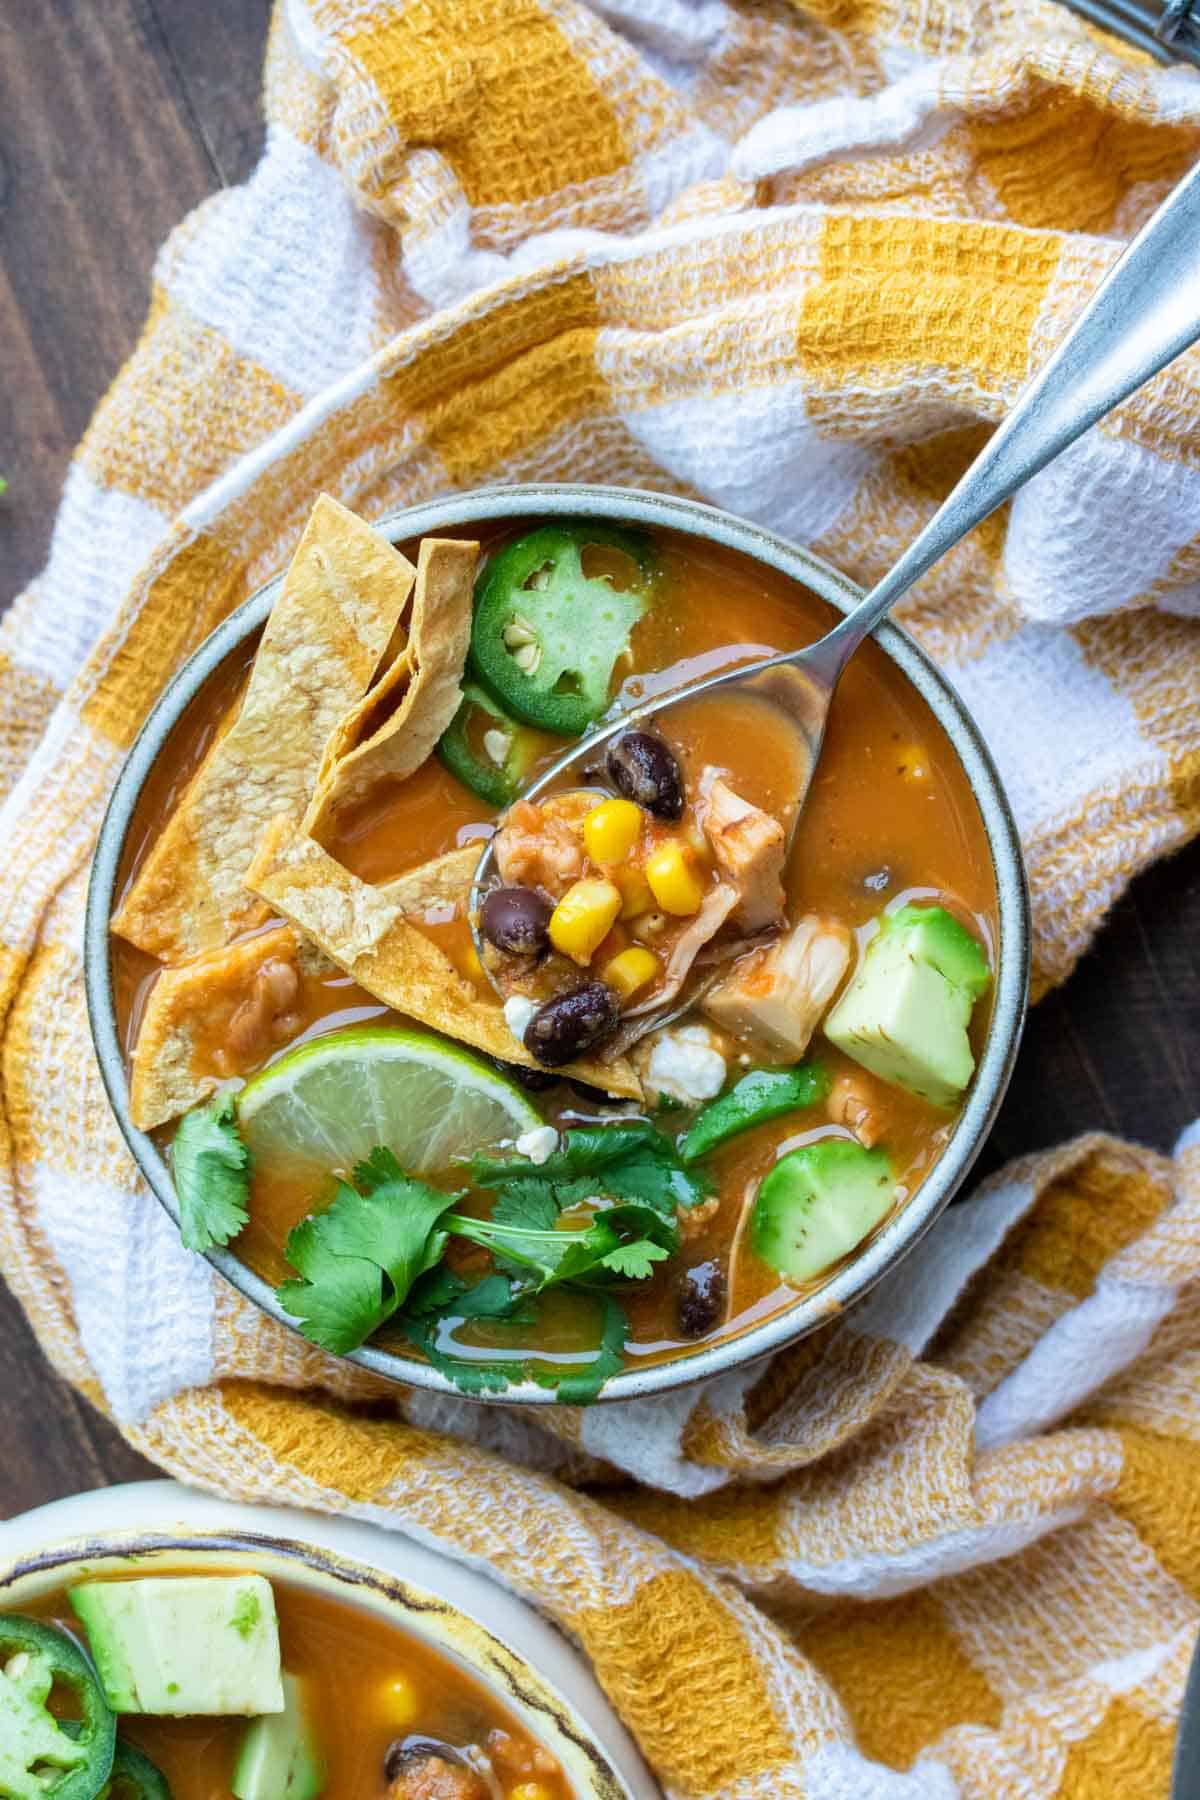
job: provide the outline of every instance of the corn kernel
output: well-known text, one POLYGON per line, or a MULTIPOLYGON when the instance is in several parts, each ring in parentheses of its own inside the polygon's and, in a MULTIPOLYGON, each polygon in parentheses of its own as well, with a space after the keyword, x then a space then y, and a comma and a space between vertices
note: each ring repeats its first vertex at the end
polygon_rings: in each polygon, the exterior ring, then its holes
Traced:
POLYGON ((390 1729, 403 1729, 416 1723, 421 1710, 421 1700, 417 1689, 411 1680, 403 1674, 397 1674, 386 1680, 378 1690, 379 1712, 390 1729))
POLYGON ((647 860, 645 871, 649 885, 659 906, 666 912, 678 916, 693 915, 699 910, 703 897, 703 888, 688 860, 683 847, 677 840, 667 840, 647 860))
POLYGON ((612 864, 620 862, 627 856, 637 841, 642 828, 642 812, 635 802, 622 798, 613 798, 602 802, 587 814, 583 823, 583 836, 586 849, 593 861, 600 864, 612 864))
POLYGON ((626 863, 611 870, 609 877, 618 888, 622 896, 622 905, 619 917, 623 920, 637 919, 655 908, 655 902, 650 887, 642 870, 626 863))
POLYGON ((656 976, 661 966, 659 960, 650 950, 634 944, 613 957, 602 969, 602 979, 624 1000, 628 1000, 656 976))
POLYGON ((554 1796, 550 1788, 538 1781, 522 1782, 508 1792, 508 1800, 554 1800, 554 1796))
POLYGON ((587 965, 617 918, 622 902, 620 891, 608 880, 585 878, 573 883, 553 911, 549 924, 549 936, 554 947, 581 965, 587 965))

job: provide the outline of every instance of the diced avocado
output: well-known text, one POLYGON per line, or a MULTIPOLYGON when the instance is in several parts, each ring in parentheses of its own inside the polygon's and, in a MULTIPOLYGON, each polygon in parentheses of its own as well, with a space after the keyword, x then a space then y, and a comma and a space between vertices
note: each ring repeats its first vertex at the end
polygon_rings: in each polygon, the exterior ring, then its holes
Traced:
POLYGON ((176 1716, 256 1715, 282 1712, 284 1704, 276 1612, 271 1584, 262 1576, 218 1576, 214 1575, 86 1583, 71 1590, 71 1604, 88 1634, 89 1643, 109 1704, 116 1712, 176 1716))
POLYGON ((284 1712, 255 1719, 244 1732, 232 1781, 232 1792, 237 1800, 316 1800, 325 1787, 325 1772, 307 1711, 303 1682, 286 1672, 283 1678, 284 1712))
POLYGON ((781 1157, 759 1186, 751 1224, 751 1245, 757 1254, 792 1282, 813 1280, 856 1247, 886 1215, 895 1200, 895 1178, 887 1155, 882 1149, 868 1150, 846 1139, 828 1138, 801 1147, 781 1157))
POLYGON ((990 982, 990 970, 984 951, 976 939, 957 918, 940 905, 910 905, 885 918, 885 930, 905 937, 912 954, 930 962, 952 985, 965 988, 974 1000, 986 992, 990 982))
POLYGON ((824 1023, 829 1042, 876 1075, 942 1107, 952 1106, 969 1083, 975 1067, 967 1032, 974 1005, 990 985, 990 969, 980 944, 953 915, 940 906, 908 906, 883 920, 879 933, 870 941, 858 970, 824 1023))

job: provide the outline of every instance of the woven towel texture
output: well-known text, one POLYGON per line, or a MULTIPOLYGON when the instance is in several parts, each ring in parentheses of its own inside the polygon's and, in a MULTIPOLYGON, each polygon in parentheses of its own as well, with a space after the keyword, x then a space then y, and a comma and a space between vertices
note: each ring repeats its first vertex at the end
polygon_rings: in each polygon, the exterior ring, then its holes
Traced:
MULTIPOLYGON (((1187 1656, 1200 1620, 1200 1140, 1186 1132, 1173 1161, 1095 1138, 1018 1165, 946 1216, 916 1256, 852 1314, 762 1369, 662 1402, 532 1417, 384 1387, 274 1327, 188 1253, 137 1177, 105 1106, 86 1028, 79 950, 89 856, 118 764, 165 679, 225 614, 285 561, 320 488, 369 515, 487 480, 584 478, 692 493, 763 520, 870 580, 912 536, 1137 226, 1200 150, 1200 80, 1140 59, 1043 0, 287 0, 273 22, 266 76, 267 146, 252 180, 198 208, 163 247, 145 332, 74 458, 47 566, 0 631, 0 1005, 3 1021, 0 1261, 54 1363, 167 1470, 217 1491, 356 1513, 485 1561, 581 1642, 670 1795, 683 1800, 1040 1800, 1163 1795, 1187 1656)), ((898 615, 950 672, 987 733, 1018 812, 1034 889, 1038 987, 1064 979, 1127 879, 1200 826, 1200 358, 1193 352, 1084 440, 925 580, 898 615)))

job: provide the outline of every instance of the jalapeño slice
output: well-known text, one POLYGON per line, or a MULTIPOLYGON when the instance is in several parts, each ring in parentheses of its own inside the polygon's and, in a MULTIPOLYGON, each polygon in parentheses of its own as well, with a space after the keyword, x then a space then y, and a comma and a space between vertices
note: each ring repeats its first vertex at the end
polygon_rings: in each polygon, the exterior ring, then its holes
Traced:
POLYGON ((104 1791, 114 1766, 115 1721, 90 1662, 70 1637, 58 1630, 19 1615, 0 1617, 0 1792, 17 1800, 93 1800, 104 1791), (46 1705, 55 1686, 67 1693, 80 1714, 77 1721, 57 1719, 46 1705))
POLYGON ((140 1751, 129 1745, 117 1742, 110 1783, 104 1792, 104 1800, 173 1800, 172 1791, 165 1777, 155 1764, 140 1751))
POLYGON ((471 640, 470 667, 516 719, 565 736, 579 736, 603 714, 609 703, 616 664, 628 648, 632 630, 650 602, 655 562, 649 539, 597 521, 543 526, 504 548, 488 563, 480 580, 471 640), (583 556, 587 549, 618 554, 630 569, 614 575, 584 573, 583 556))
POLYGON ((538 753, 538 741, 529 728, 510 716, 496 700, 475 683, 466 682, 459 710, 437 745, 437 757, 454 776, 489 805, 501 809, 514 801, 526 781, 538 753))
POLYGON ((760 1069, 743 1076, 730 1091, 704 1107, 678 1146, 681 1157, 687 1164, 695 1161, 739 1133, 825 1099, 830 1087, 830 1077, 819 1064, 803 1063, 792 1068, 760 1069))

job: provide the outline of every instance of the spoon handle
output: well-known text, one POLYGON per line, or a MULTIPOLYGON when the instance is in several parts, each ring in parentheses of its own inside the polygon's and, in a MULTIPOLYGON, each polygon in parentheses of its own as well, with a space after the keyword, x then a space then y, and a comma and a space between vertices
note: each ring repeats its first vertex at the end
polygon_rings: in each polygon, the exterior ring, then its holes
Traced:
POLYGON ((1040 372, 1028 384, 980 454, 910 546, 878 584, 820 645, 822 670, 832 685, 848 658, 902 594, 943 555, 1088 428, 1200 337, 1200 162, 1161 205, 1119 259, 1040 372))

